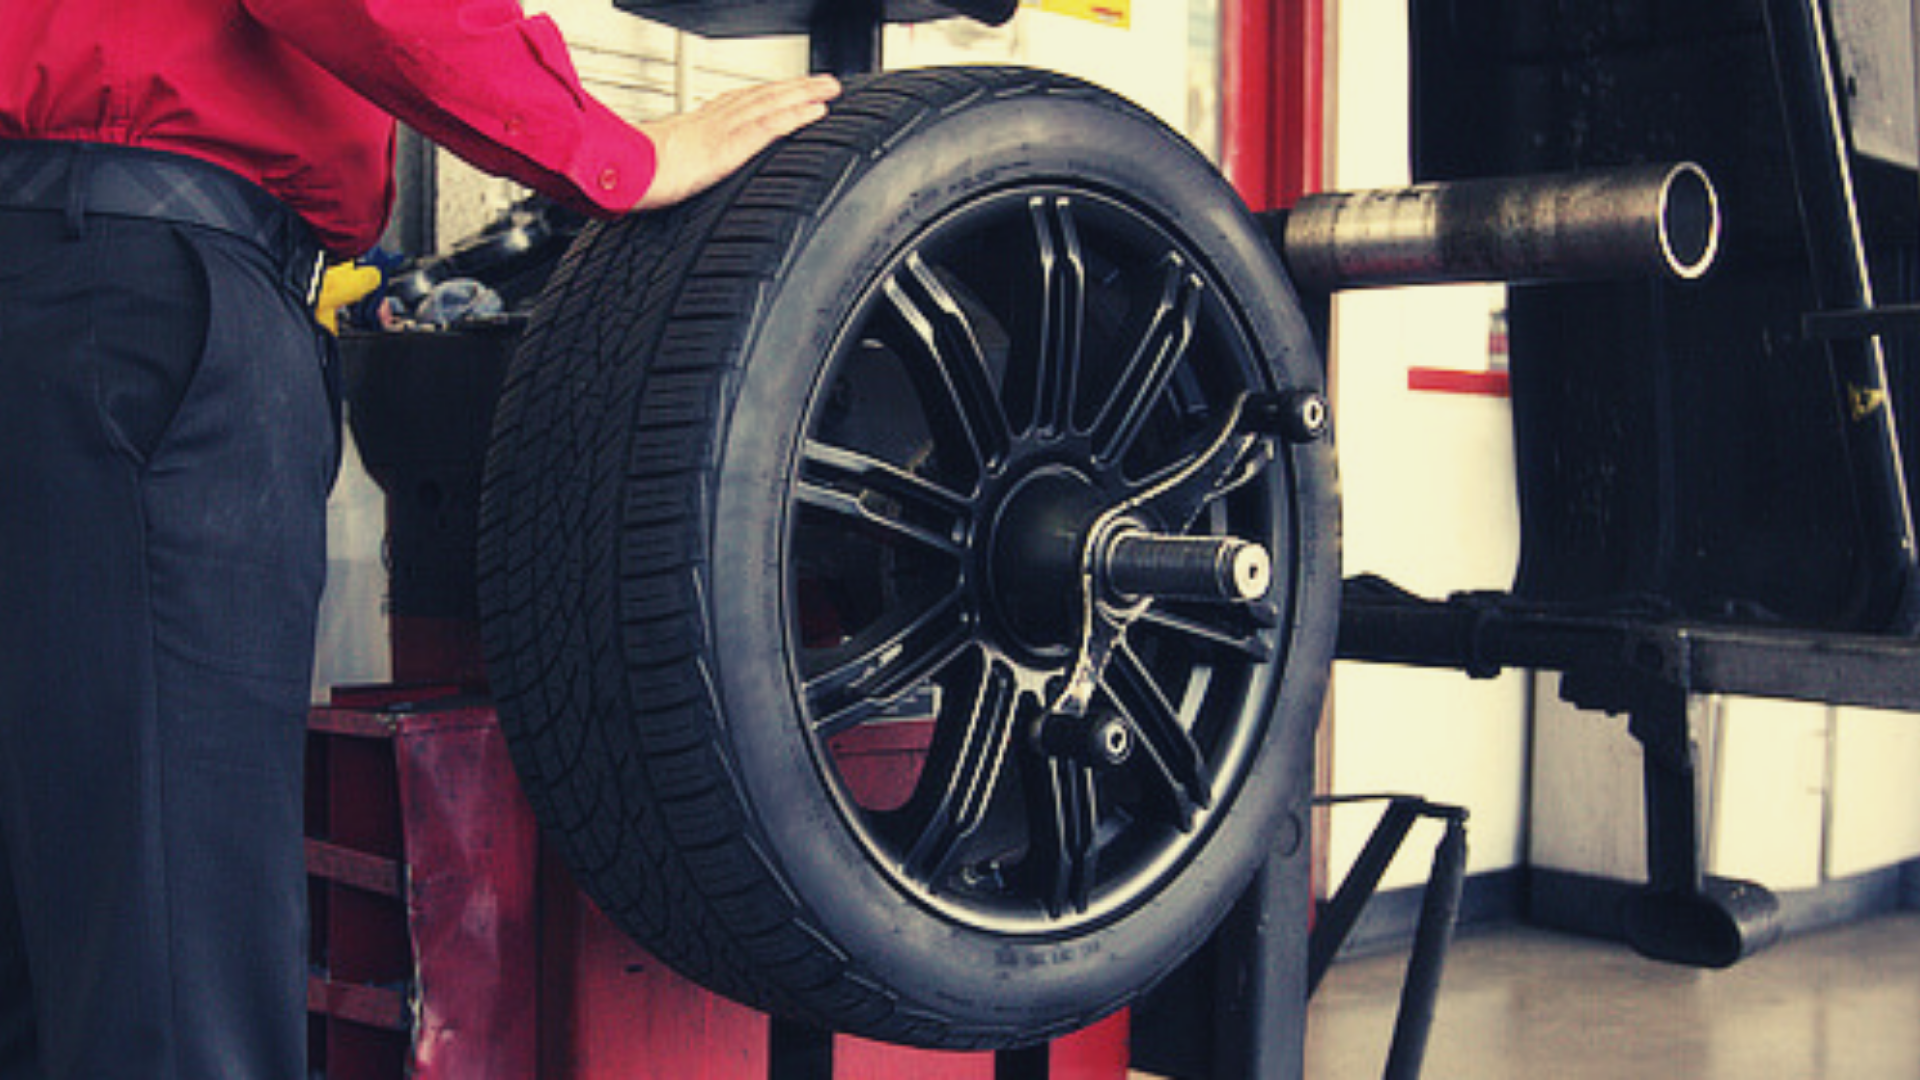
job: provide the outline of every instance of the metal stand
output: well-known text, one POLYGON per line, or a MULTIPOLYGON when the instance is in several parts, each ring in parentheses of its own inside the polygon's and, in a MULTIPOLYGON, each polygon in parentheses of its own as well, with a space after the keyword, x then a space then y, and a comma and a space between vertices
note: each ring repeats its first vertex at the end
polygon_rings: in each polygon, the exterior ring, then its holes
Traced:
POLYGON ((1306 985, 1302 927, 1308 924, 1311 896, 1303 847, 1297 856, 1272 858, 1256 878, 1236 911, 1215 938, 1220 957, 1214 988, 1214 1077, 1292 1078, 1301 1076, 1304 1070, 1306 985))
POLYGON ((1309 830, 1313 754, 1305 753, 1289 790, 1299 794, 1273 841, 1270 858, 1207 946, 1172 974, 1135 1009, 1131 1048, 1133 1069, 1179 1080, 1300 1080, 1305 1070, 1306 1004, 1309 996, 1307 927, 1312 917, 1312 884, 1309 830))
POLYGON ((1693 694, 1726 693, 1904 710, 1920 709, 1920 641, 1906 638, 1722 625, 1633 612, 1572 611, 1563 606, 1531 604, 1505 595, 1469 594, 1442 601, 1423 600, 1376 578, 1350 580, 1343 605, 1339 656, 1347 659, 1456 669, 1489 678, 1507 666, 1562 672, 1562 696, 1579 707, 1629 715, 1630 731, 1646 750, 1644 778, 1648 837, 1648 883, 1628 906, 1621 930, 1645 956, 1698 966, 1726 966, 1778 939, 1777 900, 1759 885, 1705 877, 1699 857, 1696 760, 1688 702, 1693 694))
POLYGON ((1371 796, 1326 799, 1325 805, 1386 799, 1388 806, 1343 884, 1322 912, 1311 936, 1308 984, 1310 994, 1317 989, 1415 822, 1422 818, 1441 819, 1447 828, 1436 852, 1422 904, 1384 1075, 1390 1080, 1410 1080, 1420 1074, 1437 1002, 1440 982, 1464 886, 1467 851, 1465 829, 1467 813, 1463 808, 1434 804, 1413 796, 1371 796))

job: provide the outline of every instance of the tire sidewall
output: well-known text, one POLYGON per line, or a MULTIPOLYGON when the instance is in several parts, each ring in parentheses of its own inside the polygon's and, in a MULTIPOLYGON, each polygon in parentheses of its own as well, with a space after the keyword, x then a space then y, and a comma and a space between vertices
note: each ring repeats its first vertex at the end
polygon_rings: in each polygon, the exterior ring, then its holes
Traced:
POLYGON ((861 295, 902 249, 954 207, 1001 188, 1041 182, 1103 191, 1157 216, 1172 234, 1184 238, 1228 296, 1272 301, 1238 311, 1277 386, 1318 388, 1322 382, 1314 348, 1277 261, 1229 189, 1199 155, 1140 111, 1093 92, 1051 92, 1006 99, 987 98, 928 118, 846 179, 793 245, 745 349, 718 446, 706 566, 710 640, 725 640, 726 650, 709 650, 717 712, 761 850, 821 936, 913 1006, 986 1027, 1082 1023, 1142 990, 1201 943, 1265 856, 1299 844, 1303 792, 1293 792, 1324 692, 1339 577, 1331 447, 1318 443, 1286 451, 1296 543, 1304 555, 1281 673, 1271 680, 1277 713, 1234 798, 1198 851, 1152 898, 1116 919, 1059 935, 1009 936, 959 924, 901 892, 855 835, 823 777, 798 704, 783 556, 798 442, 823 370, 861 295), (1335 559, 1312 558, 1329 536, 1335 559))

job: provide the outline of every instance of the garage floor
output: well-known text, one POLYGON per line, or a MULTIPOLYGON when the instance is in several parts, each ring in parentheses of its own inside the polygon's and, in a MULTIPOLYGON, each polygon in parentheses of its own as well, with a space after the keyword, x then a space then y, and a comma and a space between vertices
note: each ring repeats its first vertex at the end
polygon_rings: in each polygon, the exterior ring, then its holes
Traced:
MULTIPOLYGON (((1524 928, 1505 928, 1457 938, 1449 959, 1423 1076, 1431 1080, 1642 1078, 1817 1080, 1824 1078, 1920 1077, 1920 912, 1904 912, 1788 940, 1725 971, 1703 972, 1644 961, 1623 947, 1524 928)), ((1346 961, 1332 969, 1310 1009, 1308 1080, 1379 1078, 1390 1039, 1404 964, 1402 955, 1346 961)))

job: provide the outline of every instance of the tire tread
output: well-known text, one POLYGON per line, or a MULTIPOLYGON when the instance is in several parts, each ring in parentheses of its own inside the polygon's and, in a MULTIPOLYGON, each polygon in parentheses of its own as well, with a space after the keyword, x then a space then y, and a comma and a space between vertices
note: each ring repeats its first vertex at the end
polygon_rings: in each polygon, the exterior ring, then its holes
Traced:
MULTIPOLYGON (((862 168, 936 119, 988 96, 1088 93, 1079 83, 1030 71, 986 68, 909 73, 845 96, 828 117, 782 144, 718 189, 680 208, 591 226, 560 265, 539 305, 502 393, 484 488, 479 565, 484 641, 505 732, 534 808, 583 886, 613 919, 662 960, 720 993, 818 1025, 916 1045, 962 1048, 1004 1045, 1016 1035, 999 1026, 957 1024, 874 978, 831 942, 791 893, 757 838, 728 762, 725 732, 707 668, 714 647, 698 580, 710 570, 701 511, 718 483, 715 428, 731 407, 747 320, 822 204, 862 168)), ((1084 1015, 1016 1036, 1024 1042, 1089 1023, 1114 1003, 1093 1003, 1084 1015)))

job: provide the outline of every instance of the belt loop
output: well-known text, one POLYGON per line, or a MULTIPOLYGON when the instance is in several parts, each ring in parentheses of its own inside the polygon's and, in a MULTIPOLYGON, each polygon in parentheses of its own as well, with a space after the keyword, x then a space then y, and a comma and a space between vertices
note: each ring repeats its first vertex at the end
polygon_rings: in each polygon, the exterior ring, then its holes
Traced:
POLYGON ((85 143, 75 143, 69 159, 66 198, 64 212, 68 239, 78 239, 85 235, 85 218, 94 160, 91 153, 91 147, 85 143))
POLYGON ((301 298, 308 309, 317 307, 327 261, 327 252, 315 240, 303 220, 289 210, 271 214, 270 229, 273 239, 271 248, 282 262, 282 278, 293 293, 301 298))
POLYGON ((310 310, 317 309, 323 285, 327 262, 327 254, 324 248, 315 248, 307 264, 302 291, 304 295, 305 306, 310 310))

